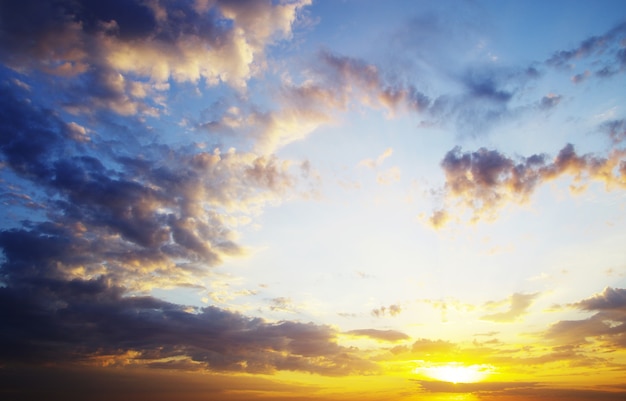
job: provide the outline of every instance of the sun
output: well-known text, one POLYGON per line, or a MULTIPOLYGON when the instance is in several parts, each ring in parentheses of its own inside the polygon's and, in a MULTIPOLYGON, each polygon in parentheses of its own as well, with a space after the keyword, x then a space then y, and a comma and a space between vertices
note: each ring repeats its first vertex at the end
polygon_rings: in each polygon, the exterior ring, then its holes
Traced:
POLYGON ((434 366, 420 367, 415 369, 415 372, 423 374, 433 379, 453 383, 472 383, 482 381, 494 371, 493 366, 484 364, 478 365, 476 364, 468 366, 458 362, 451 362, 444 364, 439 364, 434 366))

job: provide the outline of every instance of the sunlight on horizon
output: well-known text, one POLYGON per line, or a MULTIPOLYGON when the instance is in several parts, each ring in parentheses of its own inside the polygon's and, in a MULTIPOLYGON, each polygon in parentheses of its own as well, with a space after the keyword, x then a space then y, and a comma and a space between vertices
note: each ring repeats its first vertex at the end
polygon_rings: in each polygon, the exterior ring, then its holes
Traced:
POLYGON ((479 382, 484 380, 496 370, 493 366, 484 364, 478 365, 476 364, 468 366, 459 362, 451 362, 444 364, 439 364, 434 366, 418 367, 414 369, 414 373, 422 374, 433 379, 456 384, 459 383, 472 383, 479 382))

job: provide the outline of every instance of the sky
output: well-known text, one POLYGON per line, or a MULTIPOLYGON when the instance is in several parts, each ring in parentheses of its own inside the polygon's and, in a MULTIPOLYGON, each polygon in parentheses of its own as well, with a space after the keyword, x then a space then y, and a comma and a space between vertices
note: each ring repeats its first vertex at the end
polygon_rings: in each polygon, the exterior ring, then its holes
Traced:
POLYGON ((626 1, 579 1, 167 0, 0 0, 0 393, 6 400, 392 400, 411 401, 624 400, 626 392, 626 1))

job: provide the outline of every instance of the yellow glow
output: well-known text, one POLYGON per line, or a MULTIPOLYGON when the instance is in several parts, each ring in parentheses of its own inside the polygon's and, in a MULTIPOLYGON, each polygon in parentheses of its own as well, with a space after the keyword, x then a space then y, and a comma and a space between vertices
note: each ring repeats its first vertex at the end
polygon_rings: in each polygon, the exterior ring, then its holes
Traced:
POLYGON ((416 368, 414 372, 423 374, 431 378, 442 381, 453 383, 472 383, 482 381, 493 372, 494 368, 490 365, 473 365, 465 366, 464 364, 456 362, 446 363, 448 364, 416 368))

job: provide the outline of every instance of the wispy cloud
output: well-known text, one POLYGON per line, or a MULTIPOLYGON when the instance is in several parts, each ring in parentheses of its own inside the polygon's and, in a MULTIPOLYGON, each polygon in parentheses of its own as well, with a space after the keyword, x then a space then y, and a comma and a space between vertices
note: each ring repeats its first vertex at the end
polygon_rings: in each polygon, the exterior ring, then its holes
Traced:
MULTIPOLYGON (((539 295, 538 293, 530 294, 515 293, 509 297, 505 305, 509 308, 506 311, 487 314, 482 316, 481 319, 486 320, 503 323, 514 321, 528 313, 528 309, 539 295)), ((500 309, 503 303, 495 302, 485 304, 486 309, 500 309)))

